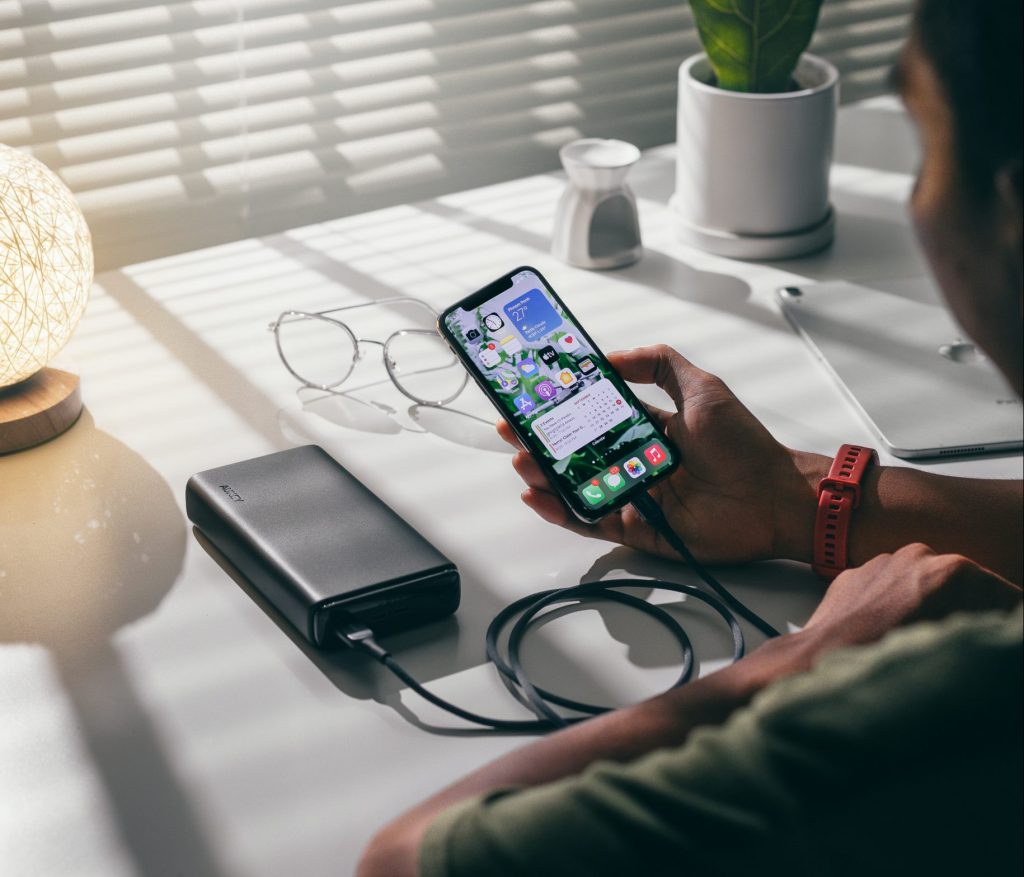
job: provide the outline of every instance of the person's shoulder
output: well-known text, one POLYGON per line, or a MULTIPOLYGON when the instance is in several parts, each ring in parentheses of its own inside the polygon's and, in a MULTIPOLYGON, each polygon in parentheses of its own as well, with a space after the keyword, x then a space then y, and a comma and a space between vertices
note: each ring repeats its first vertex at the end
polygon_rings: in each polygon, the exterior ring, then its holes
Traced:
MULTIPOLYGON (((768 861, 786 862, 791 874, 913 873, 922 860, 922 838, 938 820, 952 787, 967 801, 976 788, 986 789, 984 805, 972 804, 976 826, 1021 809, 988 781, 1014 762, 1003 757, 1020 739, 1022 612, 960 616, 899 631, 879 643, 835 653, 810 671, 774 684, 723 725, 699 728, 681 745, 661 748, 630 762, 597 761, 578 775, 529 789, 501 789, 455 806, 428 829, 421 848, 421 874, 562 874, 677 873, 686 865, 697 873, 749 874, 768 861), (887 839, 885 844, 851 852, 851 844, 866 827, 887 839), (886 851, 901 844, 912 866, 883 868, 886 851), (842 849, 845 860, 837 865, 834 851, 842 849)), ((963 860, 973 837, 942 828, 948 843, 926 861, 963 860)))

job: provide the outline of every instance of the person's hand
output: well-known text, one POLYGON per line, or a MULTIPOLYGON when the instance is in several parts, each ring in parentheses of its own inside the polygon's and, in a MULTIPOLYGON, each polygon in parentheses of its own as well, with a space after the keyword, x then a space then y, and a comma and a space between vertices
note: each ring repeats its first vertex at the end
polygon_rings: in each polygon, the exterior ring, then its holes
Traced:
MULTIPOLYGON (((650 413, 681 452, 680 467, 650 490, 674 530, 682 537, 696 557, 705 562, 738 562, 795 555, 781 535, 788 529, 812 526, 815 503, 814 480, 800 469, 829 464, 825 458, 795 454, 779 443, 718 378, 697 368, 670 347, 662 345, 611 354, 608 359, 626 381, 658 385, 668 393, 678 410, 671 413, 647 406, 650 413), (796 507, 805 510, 805 515, 794 515, 796 507)), ((523 494, 523 501, 545 520, 577 532, 676 559, 679 555, 629 506, 611 513, 592 526, 578 521, 554 492, 537 461, 521 448, 512 463, 529 488, 523 494)), ((520 448, 512 430, 501 420, 497 430, 506 441, 520 448)))
POLYGON ((844 571, 830 585, 825 596, 803 630, 830 648, 874 642, 891 629, 918 621, 939 619, 957 611, 1010 610, 1021 600, 1021 588, 960 555, 936 553, 926 545, 914 543, 891 554, 881 554, 861 566, 844 571))

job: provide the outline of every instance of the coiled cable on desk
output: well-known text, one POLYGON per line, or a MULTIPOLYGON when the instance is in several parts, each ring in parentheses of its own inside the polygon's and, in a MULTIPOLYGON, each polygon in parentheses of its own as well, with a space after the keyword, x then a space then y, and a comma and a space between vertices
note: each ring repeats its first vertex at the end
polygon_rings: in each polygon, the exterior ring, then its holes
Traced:
POLYGON ((597 600, 610 600, 630 606, 649 615, 667 628, 680 646, 683 656, 680 674, 668 690, 680 687, 690 679, 694 666, 693 650, 689 637, 679 622, 662 608, 620 590, 631 587, 645 587, 674 591, 705 603, 719 615, 730 629, 734 644, 733 662, 742 657, 745 650, 744 637, 736 616, 740 616, 770 638, 779 636, 779 632, 730 593, 692 554, 670 525, 661 509, 649 494, 644 494, 632 504, 640 515, 659 532, 697 574, 711 593, 698 587, 656 579, 613 579, 542 591, 517 600, 505 608, 491 621, 485 636, 486 654, 516 697, 536 715, 537 719, 511 720, 483 716, 450 703, 427 689, 397 662, 391 654, 377 642, 371 628, 354 619, 339 626, 335 634, 346 646, 370 655, 428 702, 466 721, 502 732, 544 732, 564 727, 611 710, 607 707, 582 702, 545 690, 531 681, 520 660, 522 642, 529 628, 540 619, 545 609, 559 604, 597 600), (517 616, 508 638, 507 658, 501 655, 498 645, 500 634, 517 616), (566 717, 554 710, 552 704, 579 712, 582 716, 566 717))

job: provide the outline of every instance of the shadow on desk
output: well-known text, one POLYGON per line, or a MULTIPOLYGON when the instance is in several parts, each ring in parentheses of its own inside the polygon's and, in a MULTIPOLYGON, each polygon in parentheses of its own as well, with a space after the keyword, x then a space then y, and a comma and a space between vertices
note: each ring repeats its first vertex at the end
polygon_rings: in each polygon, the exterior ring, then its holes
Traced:
MULTIPOLYGON (((340 646, 336 649, 320 649, 312 646, 237 568, 194 526, 193 534, 198 544, 208 555, 261 610, 265 615, 337 689, 352 698, 375 701, 391 708, 410 724, 430 732, 444 735, 469 736, 488 732, 470 727, 439 727, 428 724, 402 703, 400 696, 406 686, 384 668, 369 658, 340 646)), ((483 633, 468 633, 457 615, 383 638, 382 643, 418 681, 427 684, 484 663, 483 633)), ((487 592, 473 587, 463 579, 463 601, 459 610, 463 618, 472 617, 471 628, 486 615, 483 625, 502 608, 488 598, 487 592)))
MULTIPOLYGON (((336 688, 353 698, 376 701, 393 709, 409 723, 433 734, 467 736, 495 732, 472 728, 441 727, 426 722, 400 699, 405 685, 372 660, 344 649, 324 650, 312 647, 237 569, 194 527, 195 540, 281 631, 336 688)), ((463 624, 458 616, 388 637, 382 642, 418 681, 427 684, 485 663, 483 630, 501 608, 472 582, 463 581, 464 591, 471 599, 460 608, 463 624)), ((803 625, 820 598, 820 586, 805 569, 796 564, 770 563, 723 570, 735 594, 780 631, 803 625)), ((616 707, 626 705, 609 686, 592 664, 561 649, 558 635, 547 636, 545 629, 574 610, 570 607, 547 612, 532 630, 530 646, 524 650, 523 664, 535 683, 586 702, 616 707)), ((638 669, 673 668, 680 664, 679 647, 673 637, 646 615, 609 602, 596 601, 586 605, 598 615, 609 637, 627 647, 627 661, 638 669)), ((709 672, 727 663, 733 653, 730 630, 705 605, 668 591, 670 600, 657 602, 684 625, 693 645, 698 671, 709 672)), ((637 578, 636 596, 647 599, 653 592, 647 581, 654 578, 697 584, 697 578, 678 564, 618 546, 599 558, 581 578, 580 583, 607 578, 637 578)), ((507 718, 530 717, 510 696, 508 711, 501 707, 499 715, 507 718)), ((764 640, 760 634, 744 624, 749 652, 764 640)), ((481 709, 475 703, 463 703, 469 709, 481 709)))
POLYGON ((784 321, 777 315, 751 302, 751 286, 739 278, 723 273, 698 269, 679 259, 660 251, 647 248, 639 261, 615 272, 616 279, 628 280, 663 292, 678 299, 724 312, 774 330, 788 330, 784 321))
POLYGON ((3 501, 0 505, 0 579, 3 583, 0 619, 0 643, 31 643, 47 648, 74 715, 76 725, 104 789, 125 852, 139 874, 217 875, 220 869, 199 820, 163 750, 158 733, 112 640, 119 630, 153 613, 174 585, 182 567, 186 538, 184 520, 167 483, 139 454, 96 427, 87 409, 70 430, 46 444, 0 459, 3 501))
MULTIPOLYGON (((830 247, 805 257, 773 262, 772 266, 818 282, 841 280, 871 284, 872 280, 927 276, 929 271, 920 253, 913 229, 902 216, 903 206, 899 205, 899 219, 876 213, 876 199, 833 190, 833 200, 837 210, 836 238, 830 247)), ((885 213, 894 213, 890 208, 885 213)))
MULTIPOLYGON (((353 652, 339 645, 338 649, 320 649, 311 645, 294 627, 198 528, 193 527, 192 532, 196 541, 207 554, 262 611, 293 644, 340 690, 354 698, 379 700, 401 689, 401 683, 365 656, 353 652)), ((400 655, 404 652, 416 651, 419 646, 441 640, 450 643, 458 628, 458 623, 454 616, 440 621, 388 637, 386 642, 389 649, 400 655)), ((449 660, 419 660, 410 667, 420 680, 426 682, 449 674, 455 670, 449 660)))
MULTIPOLYGON (((277 416, 281 434, 298 443, 319 441, 316 430, 308 427, 325 424, 372 433, 391 435, 403 432, 429 433, 457 445, 509 455, 515 450, 500 438, 495 429, 496 414, 486 418, 467 409, 465 396, 448 405, 411 404, 397 393, 390 379, 367 385, 359 390, 371 389, 371 394, 363 398, 352 392, 330 391, 303 387, 296 391, 299 408, 279 408, 277 416)), ((464 390, 466 398, 475 391, 475 387, 469 386, 464 390)), ((491 414, 489 403, 485 409, 491 414)))

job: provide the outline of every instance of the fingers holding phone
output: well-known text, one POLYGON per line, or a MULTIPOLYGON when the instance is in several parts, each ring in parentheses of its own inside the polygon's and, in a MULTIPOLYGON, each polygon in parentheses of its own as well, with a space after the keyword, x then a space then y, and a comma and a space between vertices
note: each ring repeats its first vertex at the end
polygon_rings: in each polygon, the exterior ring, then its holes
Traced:
MULTIPOLYGON (((649 383, 661 387, 678 406, 674 413, 646 405, 648 414, 680 452, 680 466, 652 490, 673 527, 682 535, 700 560, 731 562, 777 557, 779 519, 799 518, 799 509, 789 507, 802 502, 801 485, 780 489, 778 485, 792 469, 790 451, 776 441, 719 378, 698 368, 665 344, 610 354, 608 358, 622 377, 636 383, 649 383)), ((523 501, 547 521, 566 527, 568 517, 542 467, 527 454, 520 454, 513 464, 528 486, 523 501)), ((629 509, 610 525, 601 528, 601 537, 675 558, 670 548, 659 541, 651 528, 629 509)), ((503 438, 521 447, 514 430, 505 423, 498 429, 503 438)), ((813 490, 805 500, 813 504, 813 490)))

